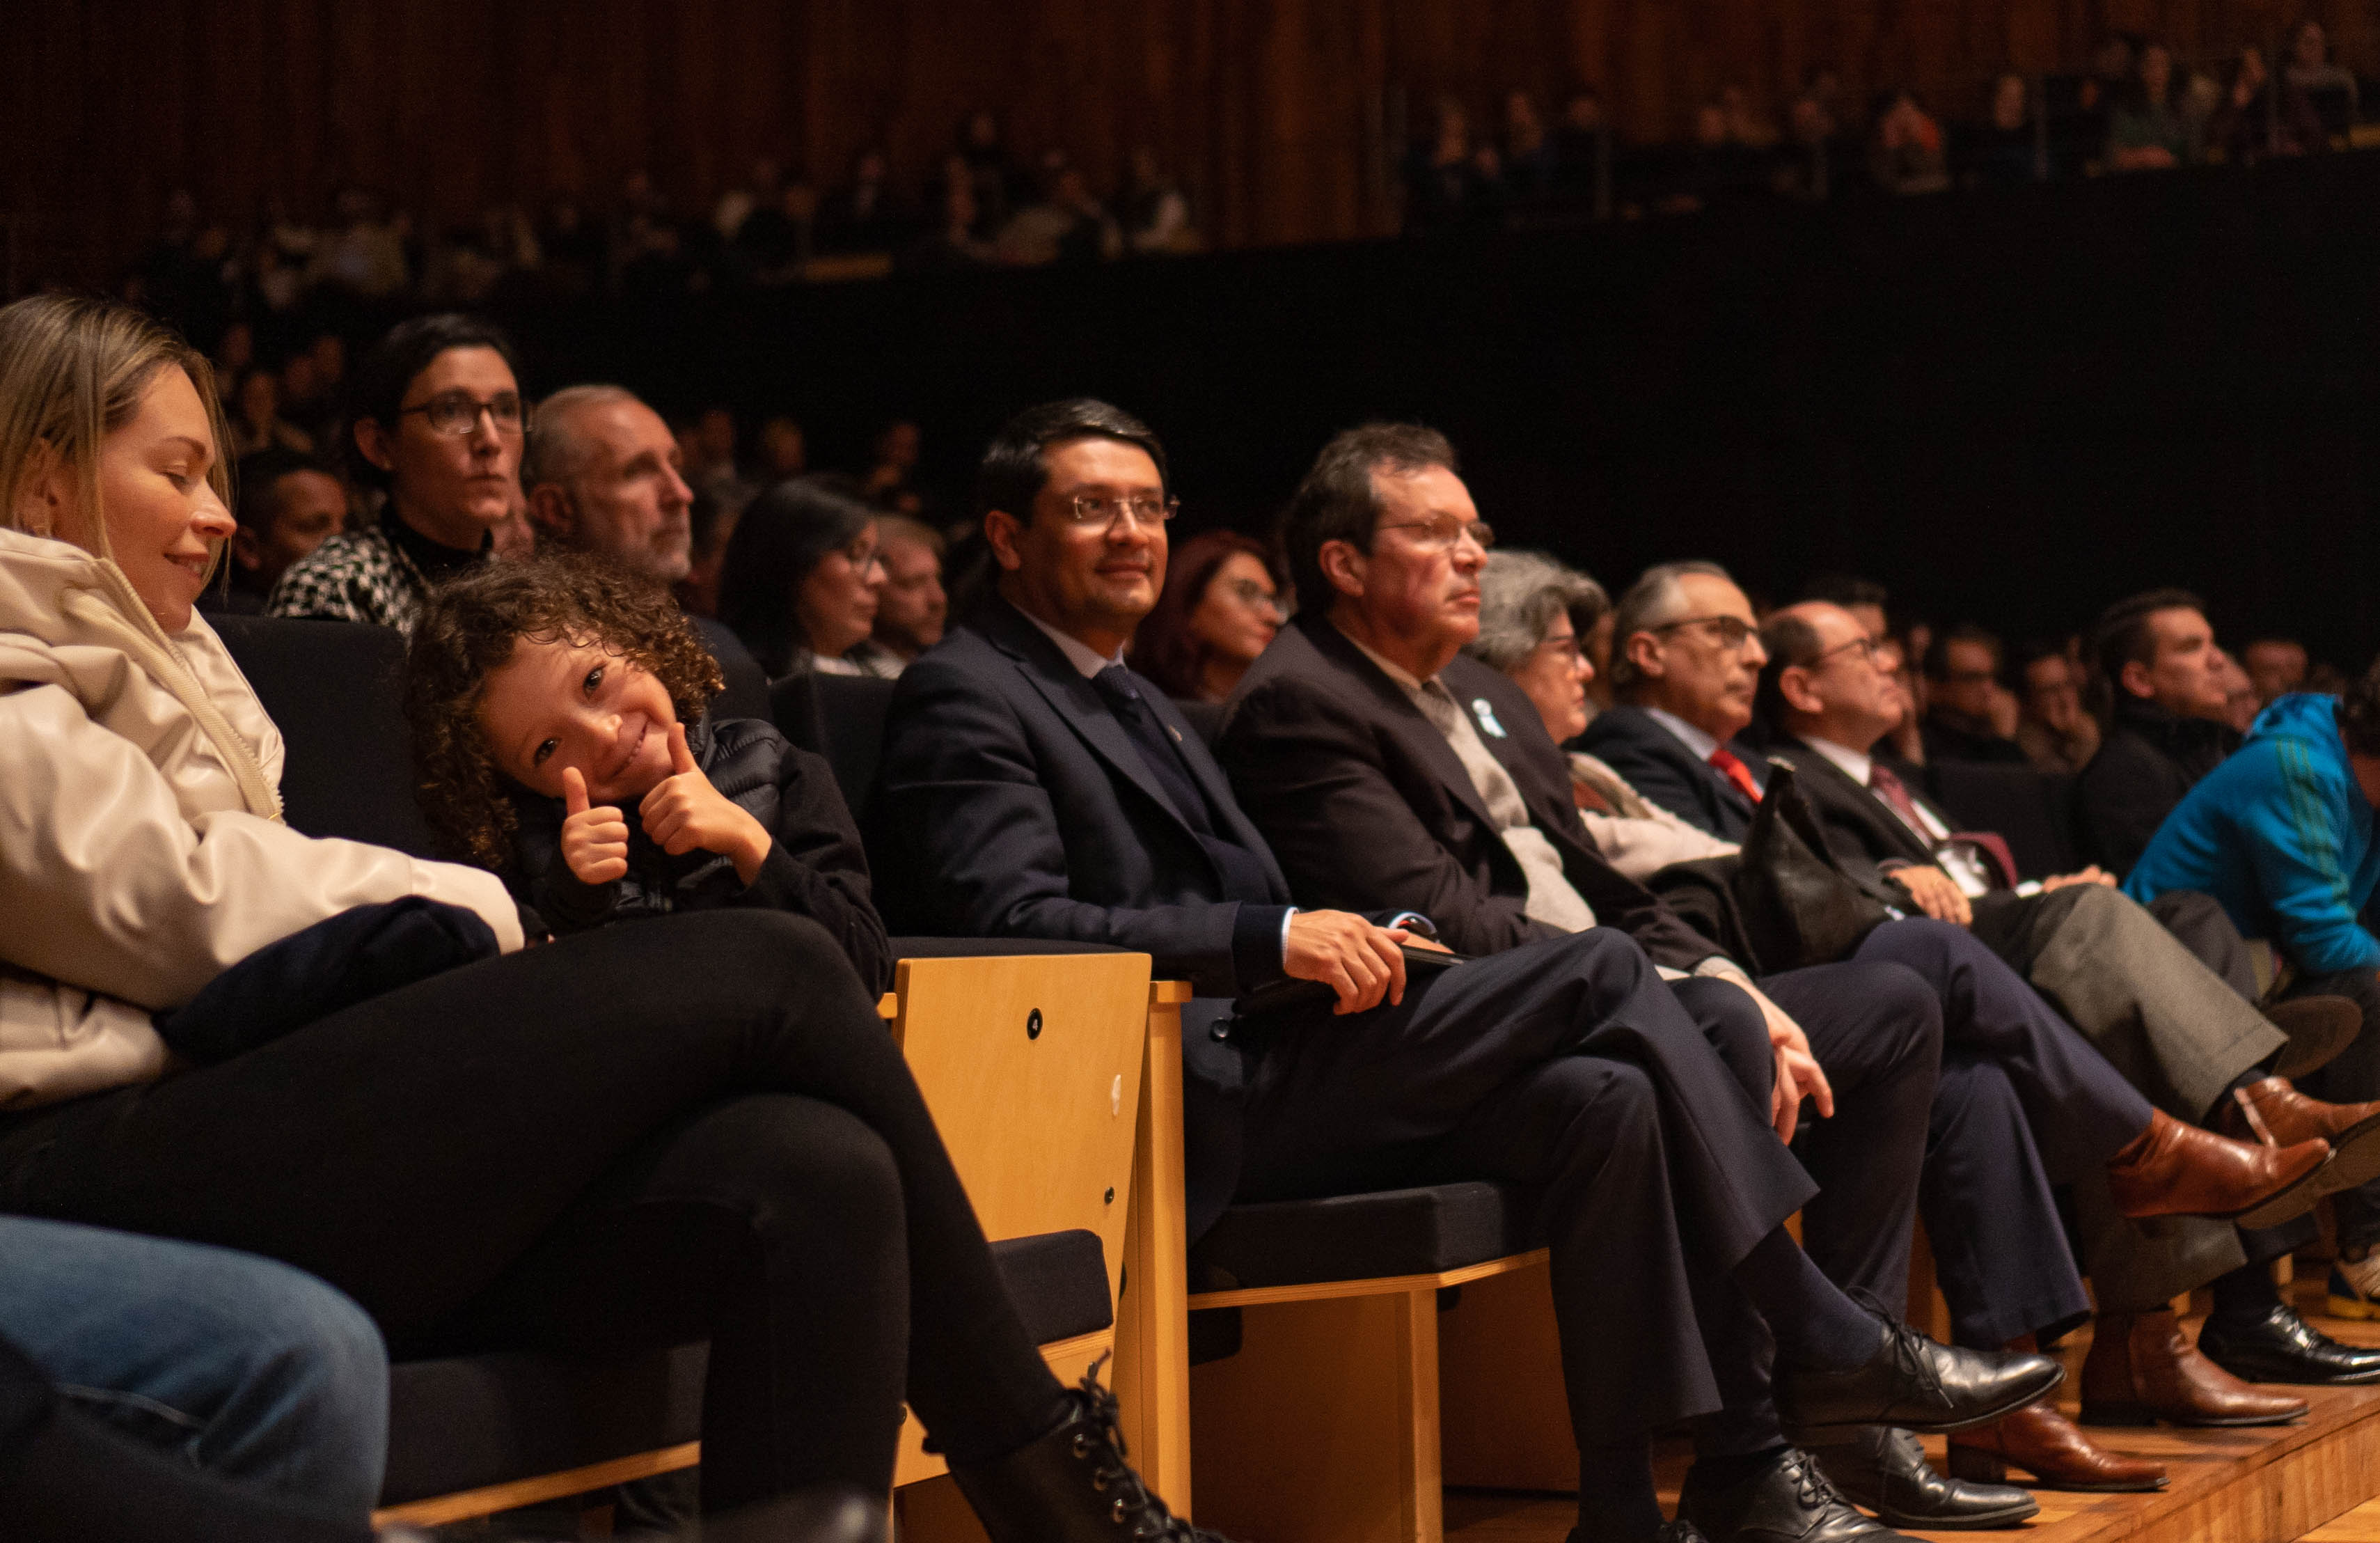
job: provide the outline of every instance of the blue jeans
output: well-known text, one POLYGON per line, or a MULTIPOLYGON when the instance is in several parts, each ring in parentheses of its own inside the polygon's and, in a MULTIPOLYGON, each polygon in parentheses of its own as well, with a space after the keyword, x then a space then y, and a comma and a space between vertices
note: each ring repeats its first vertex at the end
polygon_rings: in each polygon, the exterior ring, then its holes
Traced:
POLYGON ((231 1250, 51 1221, 0 1215, 0 1332, 19 1346, 71 1402, 117 1429, 220 1477, 360 1517, 377 1501, 384 1465, 388 1411, 387 1361, 381 1336, 365 1312, 337 1291, 290 1267, 231 1250))

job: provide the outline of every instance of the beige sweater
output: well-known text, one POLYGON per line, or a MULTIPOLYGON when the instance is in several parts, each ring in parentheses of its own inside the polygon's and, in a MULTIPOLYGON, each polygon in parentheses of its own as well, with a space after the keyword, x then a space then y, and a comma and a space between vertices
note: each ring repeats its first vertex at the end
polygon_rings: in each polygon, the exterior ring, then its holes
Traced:
POLYGON ((305 838, 281 822, 278 792, 283 740, 218 638, 201 618, 169 638, 141 604, 120 569, 66 543, 0 529, 0 1109, 21 1109, 159 1076, 168 1057, 149 1022, 152 1010, 183 1004, 222 970, 259 948, 352 906, 418 894, 468 907, 486 919, 507 952, 522 945, 517 911, 494 875, 353 842, 305 838))

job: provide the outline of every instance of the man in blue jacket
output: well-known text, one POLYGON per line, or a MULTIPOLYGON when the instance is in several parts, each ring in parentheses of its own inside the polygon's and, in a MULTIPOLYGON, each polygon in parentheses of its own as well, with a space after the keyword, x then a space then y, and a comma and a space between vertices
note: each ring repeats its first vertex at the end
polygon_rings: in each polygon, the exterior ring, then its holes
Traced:
MULTIPOLYGON (((2370 1100, 2380 1093, 2380 942, 2362 919, 2380 876, 2374 806, 2380 803, 2380 663, 2338 698, 2300 693, 2278 699, 2260 715, 2242 747, 2198 783, 2161 825, 2123 887, 2144 903, 2169 890, 2196 889, 2216 897, 2246 937, 2268 939, 2293 975, 2287 993, 2327 992, 2353 999, 2365 1013, 2366 1032, 2317 1076, 2328 1100, 2370 1100)), ((2333 1315, 2380 1318, 2380 1180, 2336 1197, 2341 1260, 2330 1281, 2333 1315)))

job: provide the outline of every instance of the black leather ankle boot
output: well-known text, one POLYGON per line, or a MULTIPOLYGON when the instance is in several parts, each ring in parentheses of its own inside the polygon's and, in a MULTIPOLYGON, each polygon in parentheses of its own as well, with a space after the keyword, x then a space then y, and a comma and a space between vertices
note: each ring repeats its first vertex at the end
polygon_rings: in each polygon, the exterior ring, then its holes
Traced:
POLYGON ((1098 1383, 1096 1365, 1078 1387, 1066 1392, 1071 1413, 1056 1428, 1014 1452, 985 1464, 953 1468, 953 1476, 993 1543, 1227 1543, 1226 1539, 1172 1516, 1162 1500, 1150 1493, 1126 1460, 1115 1398, 1098 1383))

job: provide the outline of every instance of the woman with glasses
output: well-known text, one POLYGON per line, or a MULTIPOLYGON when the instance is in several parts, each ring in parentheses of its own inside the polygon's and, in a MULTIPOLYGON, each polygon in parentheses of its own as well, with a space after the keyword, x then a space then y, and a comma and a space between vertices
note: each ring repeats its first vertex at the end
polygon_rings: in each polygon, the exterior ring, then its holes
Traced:
MULTIPOLYGON (((1610 615, 1609 597, 1597 581, 1537 553, 1491 552, 1480 575, 1479 634, 1463 650, 1504 674, 1523 688, 1558 747, 1577 737, 1590 720, 1586 686, 1596 674, 1586 641, 1610 615)), ((1597 849, 1621 873, 1640 881, 1670 863, 1736 854, 1739 846, 1708 834, 1643 797, 1606 763, 1585 752, 1567 750, 1573 796, 1597 849)))
POLYGON ((851 479, 833 474, 816 474, 782 480, 748 504, 738 520, 722 559, 718 618, 740 638, 772 680, 808 672, 855 675, 876 673, 866 655, 885 578, 879 554, 879 512, 866 502, 851 479))
POLYGON ((1232 531, 1210 531, 1191 539, 1172 557, 1158 605, 1135 634, 1129 663, 1175 699, 1221 702, 1277 634, 1285 614, 1264 547, 1250 538, 1232 531))
POLYGON ((353 383, 346 455, 355 479, 383 496, 379 519, 363 529, 333 537, 285 573, 267 604, 267 614, 361 622, 409 633, 433 584, 487 560, 495 529, 519 504, 518 468, 525 440, 523 408, 511 342, 497 328, 461 315, 441 314, 413 319, 394 328, 368 359, 353 383))

